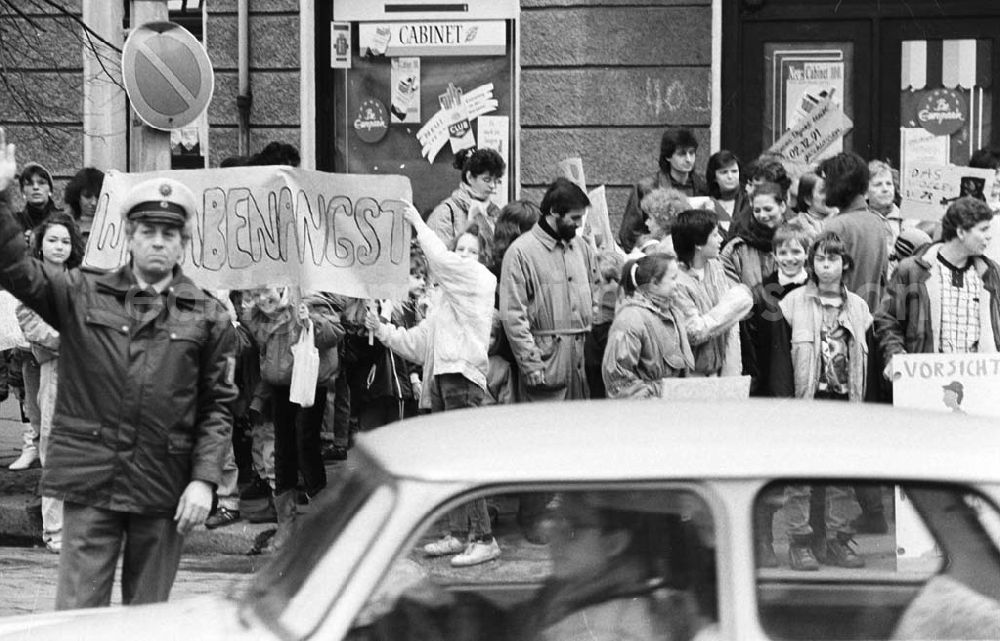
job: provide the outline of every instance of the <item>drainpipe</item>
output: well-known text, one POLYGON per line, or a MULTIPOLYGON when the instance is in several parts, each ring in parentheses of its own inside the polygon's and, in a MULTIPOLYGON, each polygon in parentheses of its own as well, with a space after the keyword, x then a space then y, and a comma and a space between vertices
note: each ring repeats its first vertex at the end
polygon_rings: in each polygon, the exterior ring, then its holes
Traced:
POLYGON ((252 101, 252 95, 250 89, 249 54, 248 0, 238 0, 238 94, 236 99, 239 123, 238 154, 243 157, 250 155, 250 131, 249 120, 252 101))

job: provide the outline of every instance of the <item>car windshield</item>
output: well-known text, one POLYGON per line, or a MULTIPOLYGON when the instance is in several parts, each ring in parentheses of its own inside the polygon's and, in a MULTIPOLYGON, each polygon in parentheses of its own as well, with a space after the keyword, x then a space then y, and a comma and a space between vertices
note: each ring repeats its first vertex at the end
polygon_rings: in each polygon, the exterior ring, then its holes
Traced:
POLYGON ((358 453, 358 458, 349 466, 340 467, 329 479, 327 488, 302 521, 296 535, 296 545, 286 547, 256 575, 243 598, 244 605, 249 606, 262 621, 276 622, 284 627, 290 618, 294 628, 311 628, 315 621, 305 621, 298 613, 307 612, 318 620, 325 613, 301 601, 311 601, 318 591, 326 604, 334 602, 336 594, 349 579, 354 562, 359 559, 369 542, 362 534, 379 531, 391 512, 395 497, 395 489, 390 479, 374 462, 358 453), (308 583, 317 566, 332 556, 340 559, 338 577, 327 576, 321 590, 310 589, 308 583), (363 531, 354 535, 353 530, 363 527, 356 523, 364 520, 363 531), (285 616, 294 611, 295 616, 285 616))

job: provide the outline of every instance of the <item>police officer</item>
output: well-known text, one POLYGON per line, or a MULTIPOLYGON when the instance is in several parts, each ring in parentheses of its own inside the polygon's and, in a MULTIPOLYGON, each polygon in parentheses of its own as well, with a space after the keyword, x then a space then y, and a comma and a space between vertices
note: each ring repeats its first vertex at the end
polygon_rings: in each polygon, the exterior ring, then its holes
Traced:
MULTIPOLYGON (((59 567, 56 608, 66 609, 109 605, 118 557, 123 554, 122 591, 124 604, 166 601, 178 567, 184 534, 205 520, 211 506, 213 490, 220 480, 222 455, 231 438, 230 404, 237 394, 232 382, 235 336, 224 306, 185 277, 178 265, 188 240, 197 200, 189 189, 175 180, 156 178, 138 184, 127 193, 121 212, 130 251, 129 264, 109 273, 83 269, 53 272, 26 253, 23 236, 11 213, 6 193, 0 194, 0 284, 60 332, 62 339, 59 367, 60 385, 42 488, 43 494, 65 500, 63 544, 59 567)), ((5 191, 13 176, 14 150, 0 130, 0 190, 5 191)))

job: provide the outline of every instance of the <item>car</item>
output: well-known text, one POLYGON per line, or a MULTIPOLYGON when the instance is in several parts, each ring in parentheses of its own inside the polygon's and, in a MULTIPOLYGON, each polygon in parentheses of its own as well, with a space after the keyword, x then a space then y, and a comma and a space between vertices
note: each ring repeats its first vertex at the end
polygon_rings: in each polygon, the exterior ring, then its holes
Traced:
POLYGON ((1000 427, 995 420, 857 404, 772 399, 739 402, 591 401, 503 406, 425 415, 364 434, 290 544, 256 575, 245 593, 231 598, 222 595, 156 605, 45 614, 0 620, 1 639, 351 639, 357 641, 384 639, 781 639, 1000 638, 1000 427), (885 533, 855 534, 850 545, 865 567, 822 566, 813 572, 791 569, 787 557, 789 487, 849 498, 875 489, 887 519, 885 533), (475 498, 485 498, 499 513, 494 529, 502 550, 499 560, 456 569, 446 557, 426 557, 421 546, 446 531, 449 512, 475 498), (538 525, 550 541, 541 545, 524 541, 521 525, 538 525), (770 543, 777 555, 778 567, 763 567, 758 550, 770 543), (534 515, 517 515, 523 505, 542 506, 534 515), (760 531, 760 514, 768 514, 767 527, 760 531))

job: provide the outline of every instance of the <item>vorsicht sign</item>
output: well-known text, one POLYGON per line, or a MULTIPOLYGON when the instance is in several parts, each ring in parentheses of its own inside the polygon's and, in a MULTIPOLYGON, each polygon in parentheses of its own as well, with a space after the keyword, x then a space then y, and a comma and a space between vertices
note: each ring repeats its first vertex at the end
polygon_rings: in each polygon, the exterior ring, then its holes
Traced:
POLYGON ((131 33, 123 48, 122 55, 123 79, 127 94, 137 114, 149 126, 163 130, 177 129, 191 124, 204 110, 210 102, 214 88, 214 75, 210 61, 202 44, 189 32, 179 25, 169 22, 155 22, 142 25, 131 33))
POLYGON ((359 28, 359 46, 362 53, 393 57, 402 56, 453 56, 504 55, 506 51, 506 23, 501 20, 489 21, 434 21, 375 23, 360 23, 359 28))

